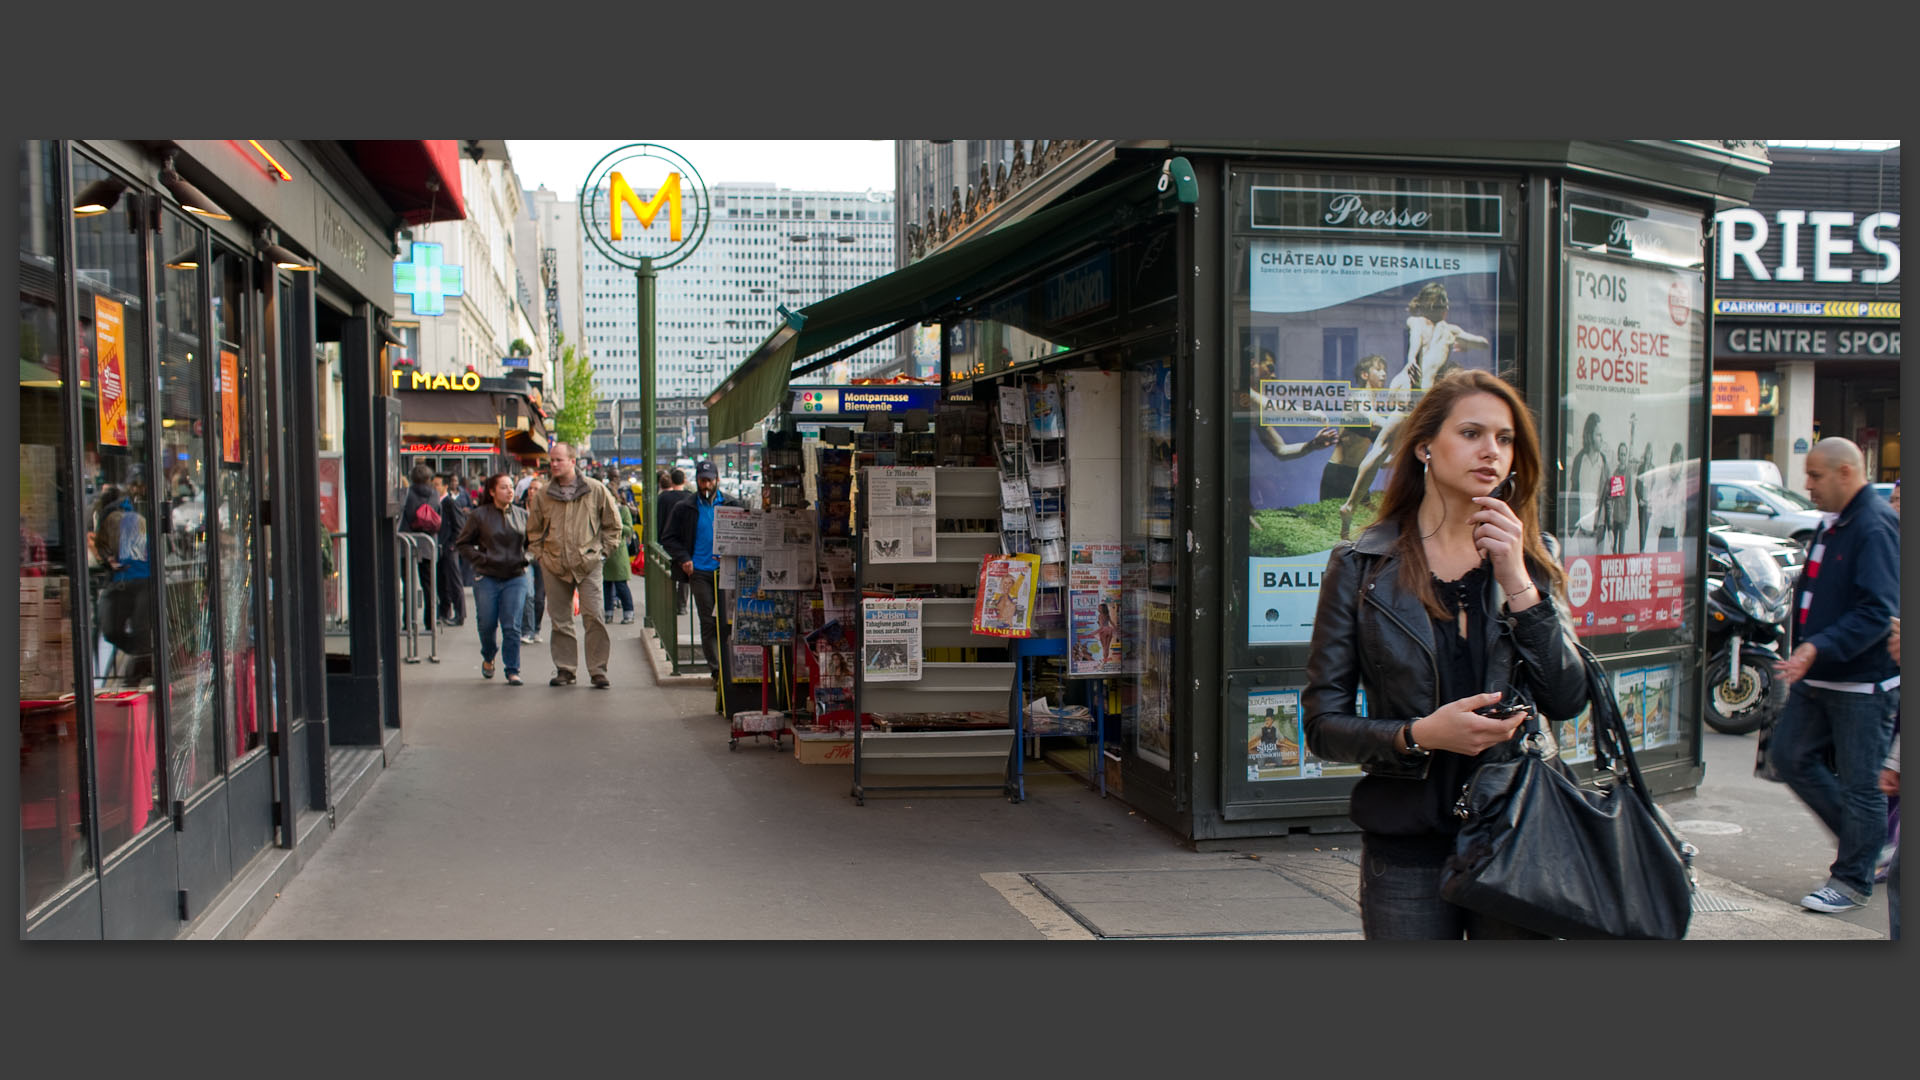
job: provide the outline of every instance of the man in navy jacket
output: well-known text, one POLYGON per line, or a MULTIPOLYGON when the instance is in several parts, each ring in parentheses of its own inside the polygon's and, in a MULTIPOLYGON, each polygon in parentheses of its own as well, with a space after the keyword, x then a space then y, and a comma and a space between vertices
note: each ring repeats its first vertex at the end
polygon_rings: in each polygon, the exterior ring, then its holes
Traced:
POLYGON ((713 551, 714 510, 721 506, 739 506, 737 502, 718 490, 719 468, 709 459, 696 466, 696 494, 673 505, 659 538, 681 580, 690 581, 701 630, 701 645, 715 686, 720 681, 720 658, 731 637, 726 612, 717 612, 718 558, 713 551))
POLYGON ((1879 769, 1887 753, 1899 704, 1899 668, 1887 650, 1892 618, 1898 615, 1899 565, 1899 517, 1867 484, 1860 448, 1842 437, 1817 442, 1806 460, 1807 488, 1817 508, 1835 516, 1815 534, 1796 592, 1792 631, 1795 648, 1778 669, 1791 690, 1770 745, 1771 762, 1792 790, 1838 837, 1838 852, 1827 883, 1800 901, 1809 910, 1832 913, 1854 910, 1871 900, 1876 858, 1886 831, 1886 797, 1878 788, 1879 769))

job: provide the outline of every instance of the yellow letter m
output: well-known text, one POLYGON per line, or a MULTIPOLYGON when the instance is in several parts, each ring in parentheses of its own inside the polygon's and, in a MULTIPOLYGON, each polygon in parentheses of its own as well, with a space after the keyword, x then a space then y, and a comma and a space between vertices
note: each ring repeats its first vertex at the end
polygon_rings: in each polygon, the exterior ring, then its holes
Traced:
POLYGON ((622 239, 622 206, 632 209, 642 228, 650 228, 663 202, 669 206, 669 232, 672 241, 679 242, 683 237, 680 175, 676 172, 669 173, 666 181, 648 202, 643 203, 619 171, 610 174, 610 236, 615 243, 622 239))

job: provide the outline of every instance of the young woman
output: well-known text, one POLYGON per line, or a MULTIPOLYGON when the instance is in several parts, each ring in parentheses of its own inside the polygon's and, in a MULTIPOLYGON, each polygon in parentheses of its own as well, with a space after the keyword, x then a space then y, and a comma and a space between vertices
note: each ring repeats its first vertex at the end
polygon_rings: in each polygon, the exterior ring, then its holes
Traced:
POLYGON ((1367 938, 1405 939, 1537 936, 1448 904, 1438 896, 1439 877, 1460 825, 1452 807, 1478 763, 1514 753, 1525 713, 1494 719, 1475 710, 1529 700, 1546 722, 1570 720, 1586 705, 1586 678, 1562 605, 1563 573, 1538 530, 1536 500, 1543 464, 1527 407, 1507 383, 1486 372, 1462 370, 1439 379, 1403 424, 1379 518, 1358 540, 1336 546, 1323 577, 1303 698, 1306 744, 1321 759, 1361 763, 1366 773, 1351 795, 1350 815, 1364 835, 1360 904, 1367 938), (1356 715, 1356 693, 1364 686, 1370 711, 1356 715))
POLYGON ((505 668, 505 683, 515 686, 524 685, 519 675, 522 615, 532 584, 526 547, 527 510, 514 504, 514 481, 508 473, 490 475, 481 488, 487 499, 469 512, 465 523, 454 544, 455 550, 468 559, 476 573, 474 592, 483 677, 492 679, 495 669, 495 631, 498 626, 502 640, 497 650, 505 668))

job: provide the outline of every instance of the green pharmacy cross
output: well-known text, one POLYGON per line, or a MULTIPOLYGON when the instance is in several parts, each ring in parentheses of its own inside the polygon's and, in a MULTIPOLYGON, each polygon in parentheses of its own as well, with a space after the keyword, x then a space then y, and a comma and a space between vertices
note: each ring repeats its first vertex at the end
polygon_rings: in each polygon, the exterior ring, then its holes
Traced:
POLYGON ((412 243, 408 261, 394 263, 394 292, 409 295, 413 313, 419 315, 440 315, 445 313, 444 297, 463 297, 463 271, 461 267, 442 264, 441 243, 412 243))

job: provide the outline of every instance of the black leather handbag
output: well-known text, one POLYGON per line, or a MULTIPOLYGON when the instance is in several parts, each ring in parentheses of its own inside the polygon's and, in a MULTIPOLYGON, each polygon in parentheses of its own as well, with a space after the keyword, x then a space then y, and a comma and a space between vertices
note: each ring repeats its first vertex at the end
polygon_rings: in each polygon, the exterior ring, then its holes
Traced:
POLYGON ((1594 657, 1581 647, 1588 679, 1596 763, 1604 785, 1599 790, 1581 787, 1558 757, 1544 754, 1537 714, 1530 712, 1521 753, 1480 766, 1464 786, 1455 810, 1465 821, 1441 878, 1440 893, 1446 901, 1537 932, 1561 938, 1678 940, 1685 936, 1691 915, 1693 846, 1680 838, 1653 801, 1640 772, 1609 680, 1594 657))

